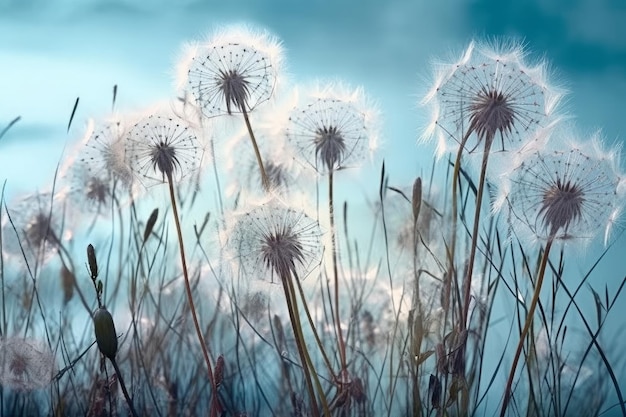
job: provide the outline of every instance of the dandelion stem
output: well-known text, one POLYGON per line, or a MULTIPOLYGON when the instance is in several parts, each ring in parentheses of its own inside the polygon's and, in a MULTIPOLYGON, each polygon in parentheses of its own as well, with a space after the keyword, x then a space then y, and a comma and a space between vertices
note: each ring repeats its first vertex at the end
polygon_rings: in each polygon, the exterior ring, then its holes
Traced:
POLYGON ((171 202, 179 243, 180 254, 185 285, 186 292, 194 325, 208 370, 209 380, 213 391, 211 401, 211 417, 217 417, 219 414, 219 404, 216 386, 211 365, 210 356, 201 331, 192 295, 188 273, 180 221, 179 220, 177 207, 174 190, 173 180, 171 172, 167 172, 167 177, 171 202))
POLYGON ((339 286, 338 275, 337 254, 336 235, 334 217, 334 170, 331 169, 328 176, 329 200, 329 212, 331 236, 331 246, 334 287, 335 319, 338 339, 341 364, 341 368, 340 377, 347 369, 345 347, 345 343, 343 339, 341 324, 339 302, 339 286))
POLYGON ((303 371, 305 375, 305 380, 311 401, 311 408, 314 416, 319 417, 319 412, 310 374, 308 354, 302 332, 302 329, 297 308, 297 302, 295 298, 292 294, 294 294, 289 273, 281 273, 281 280, 288 308, 290 319, 294 333, 303 371))
POLYGON ((529 331, 539 297, 551 248, 553 243, 555 234, 552 233, 547 242, 543 253, 533 296, 527 315, 524 327, 521 334, 508 378, 504 393, 504 398, 502 408, 500 413, 500 417, 504 417, 512 393, 511 390, 514 376, 524 343, 524 341, 529 331))
POLYGON ((476 203, 472 236, 470 255, 467 269, 463 284, 463 290, 464 294, 461 321, 461 331, 465 330, 467 327, 467 322, 469 311, 470 292, 474 263, 478 241, 479 233, 479 227, 481 210, 488 159, 493 137, 488 137, 486 140, 484 149, 478 188, 476 199, 476 203))
POLYGON ((333 378, 337 378, 333 371, 330 361, 326 353, 320 338, 317 332, 312 318, 307 304, 305 300, 304 292, 301 284, 296 273, 294 271, 295 278, 297 285, 300 297, 303 301, 303 306, 308 320, 321 353, 324 361, 329 371, 333 378))
POLYGON ((241 106, 241 108, 246 125, 254 150, 255 154, 260 170, 264 189, 268 192, 270 191, 270 184, 269 179, 266 173, 260 152, 250 122, 248 114, 245 108, 245 106, 241 106))

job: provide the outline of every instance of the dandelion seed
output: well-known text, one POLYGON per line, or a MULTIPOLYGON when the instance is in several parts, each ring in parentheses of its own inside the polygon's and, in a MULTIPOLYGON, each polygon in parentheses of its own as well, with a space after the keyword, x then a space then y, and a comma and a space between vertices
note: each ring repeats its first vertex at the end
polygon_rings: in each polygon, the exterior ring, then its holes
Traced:
POLYGON ((245 276, 263 279, 269 275, 273 283, 275 273, 279 277, 290 276, 294 274, 301 279, 305 278, 307 274, 321 260, 321 245, 320 241, 321 233, 318 223, 300 211, 285 207, 277 203, 269 202, 238 217, 232 229, 229 241, 229 245, 234 253, 245 276))
POLYGON ((277 40, 267 32, 255 31, 249 28, 233 26, 216 35, 209 41, 190 50, 190 59, 182 64, 185 74, 183 82, 206 117, 211 117, 226 114, 250 112, 260 104, 270 99, 275 88, 280 60, 281 48, 277 40))
POLYGON ((564 149, 533 152, 524 158, 512 172, 509 178, 510 183, 504 186, 503 197, 508 203, 514 230, 518 234, 545 241, 552 236, 555 240, 588 239, 612 225, 623 203, 618 193, 620 178, 616 170, 615 152, 604 153, 599 149, 598 134, 595 134, 591 142, 582 146, 573 144, 564 149))
POLYGON ((286 134, 288 139, 295 149, 298 157, 317 171, 321 173, 327 173, 343 168, 360 164, 367 154, 375 145, 375 136, 373 128, 372 111, 361 108, 358 101, 341 99, 325 96, 312 99, 308 104, 294 109, 291 114, 286 134))
POLYGON ((170 179, 178 182, 199 168, 202 155, 202 150, 194 133, 183 121, 176 118, 158 115, 152 115, 143 119, 130 130, 126 143, 126 157, 128 164, 143 184, 147 186, 163 183, 170 179))
POLYGON ((34 339, 14 337, 0 338, 0 384, 6 387, 26 391, 43 388, 47 386, 51 381, 56 370, 56 359, 53 353, 47 345, 39 341, 34 339))
POLYGON ((482 144, 498 141, 493 151, 514 151, 523 147, 538 129, 551 127, 557 120, 553 113, 562 96, 562 92, 547 83, 545 67, 543 63, 530 67, 524 61, 526 53, 521 45, 509 42, 493 46, 471 42, 458 63, 440 65, 434 86, 421 103, 430 105, 433 111, 432 121, 424 136, 429 137, 436 136, 438 143, 438 154, 463 146, 466 152, 472 153, 482 144))

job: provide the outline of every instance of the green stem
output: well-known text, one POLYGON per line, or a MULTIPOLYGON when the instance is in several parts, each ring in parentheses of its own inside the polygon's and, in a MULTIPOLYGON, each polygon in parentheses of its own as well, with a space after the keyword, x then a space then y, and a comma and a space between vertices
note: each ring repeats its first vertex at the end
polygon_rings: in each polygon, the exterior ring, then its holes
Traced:
POLYGON ((535 309, 538 302, 540 292, 543 282, 550 251, 554 240, 554 232, 548 239, 541 261, 538 273, 538 277, 530 307, 528 311, 524 327, 521 334, 506 385, 504 395, 503 405, 501 410, 500 417, 504 417, 512 393, 511 390, 514 376, 524 343, 524 341, 529 331, 534 314, 535 309))

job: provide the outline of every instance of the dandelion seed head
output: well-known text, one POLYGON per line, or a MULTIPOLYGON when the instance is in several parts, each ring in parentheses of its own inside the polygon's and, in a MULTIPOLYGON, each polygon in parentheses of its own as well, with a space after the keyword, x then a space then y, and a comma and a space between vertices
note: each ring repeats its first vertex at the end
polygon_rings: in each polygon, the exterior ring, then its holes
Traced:
POLYGON ((5 216, 3 227, 3 249, 7 254, 22 258, 22 248, 26 257, 26 261, 30 266, 47 261, 58 249, 62 238, 61 234, 61 216, 64 204, 64 195, 56 194, 53 199, 50 193, 44 192, 27 195, 8 205, 9 213, 17 234, 13 231, 13 227, 5 216))
POLYGON ((470 154, 487 142, 493 143, 494 151, 506 152, 519 150, 537 129, 545 129, 555 124, 558 118, 553 114, 564 92, 547 83, 545 62, 530 67, 524 62, 527 54, 522 45, 506 41, 492 45, 471 43, 458 61, 451 64, 439 64, 433 87, 421 103, 431 107, 432 119, 424 135, 429 138, 435 136, 438 142, 438 152, 440 156, 449 150, 457 150, 465 134, 470 134, 464 146, 470 154))
POLYGON ((281 277, 291 276, 295 273, 300 279, 304 279, 311 270, 321 259, 321 233, 318 223, 309 217, 303 212, 289 208, 277 202, 268 202, 240 215, 236 219, 229 234, 228 245, 242 273, 249 278, 264 279, 268 276, 272 282, 280 282, 281 277))
MULTIPOLYGON (((93 120, 89 120, 85 135, 78 147, 76 161, 79 166, 76 176, 82 178, 99 178, 103 182, 116 180, 122 185, 129 188, 132 181, 132 174, 125 160, 124 138, 126 130, 125 124, 118 115, 97 123, 93 120)), ((74 185, 75 189, 81 181, 74 185)))
POLYGON ((268 32, 245 26, 229 26, 212 35, 207 42, 191 45, 187 48, 186 57, 181 60, 180 71, 181 75, 179 85, 190 92, 206 117, 237 113, 249 112, 270 99, 276 86, 282 51, 278 40, 268 32))
MULTIPOLYGON (((300 165, 295 163, 285 138, 280 132, 272 132, 262 127, 257 130, 256 136, 259 149, 272 192, 279 195, 293 194, 301 185, 299 181, 302 172, 300 165)), ((228 195, 240 194, 249 197, 260 197, 266 194, 253 147, 251 145, 247 130, 243 130, 231 138, 225 147, 228 157, 228 169, 233 175, 229 176, 230 183, 227 190, 228 195)))
POLYGON ((7 337, 0 340, 0 384, 6 387, 24 391, 29 391, 46 387, 51 381, 56 369, 56 359, 53 353, 47 345, 39 341, 33 339, 14 337, 7 337))
POLYGON ((322 174, 340 169, 359 165, 376 146, 375 112, 363 106, 361 93, 355 93, 347 99, 334 97, 325 90, 322 94, 312 94, 304 105, 298 106, 291 112, 286 130, 286 135, 298 158, 322 174))
POLYGON ((149 186, 166 182, 169 178, 178 182, 199 168, 202 156, 202 149, 192 129, 181 120, 174 116, 151 115, 138 122, 129 132, 126 142, 126 154, 127 162, 135 174, 145 186, 149 186))
POLYGON ((557 240, 590 239, 600 231, 605 230, 614 223, 623 203, 618 192, 620 180, 612 153, 595 152, 598 134, 587 145, 578 145, 572 140, 569 145, 556 149, 550 148, 520 155, 520 162, 509 174, 507 180, 511 182, 504 190, 505 198, 510 210, 509 216, 515 232, 523 236, 533 237, 540 240, 546 240, 552 236, 557 240))

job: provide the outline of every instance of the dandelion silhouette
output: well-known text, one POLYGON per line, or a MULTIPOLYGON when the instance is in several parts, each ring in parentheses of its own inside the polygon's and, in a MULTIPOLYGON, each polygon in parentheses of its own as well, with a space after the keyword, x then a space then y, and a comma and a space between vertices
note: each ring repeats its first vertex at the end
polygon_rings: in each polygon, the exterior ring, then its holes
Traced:
POLYGON ((524 61, 526 53, 520 45, 511 43, 493 46, 471 42, 459 62, 439 66, 434 85, 422 102, 433 109, 432 121, 426 133, 427 138, 434 135, 438 139, 439 153, 443 154, 448 147, 456 150, 459 146, 467 152, 473 152, 482 144, 489 147, 494 140, 498 141, 497 151, 516 151, 526 144, 534 131, 551 126, 555 122, 554 111, 562 96, 562 92, 548 84, 544 63, 530 67, 524 61))
POLYGON ((61 226, 60 216, 62 201, 61 195, 54 198, 54 211, 51 207, 52 199, 51 193, 36 193, 26 196, 9 207, 9 211, 11 222, 7 221, 3 226, 3 236, 7 237, 3 247, 7 253, 21 257, 23 249, 27 263, 32 267, 46 261, 59 249, 61 244, 59 235, 61 226), (14 226, 17 234, 12 231, 14 226))
MULTIPOLYGON (((94 178, 93 184, 87 190, 92 189, 92 196, 85 196, 88 201, 97 196, 102 196, 104 190, 94 191, 109 182, 112 188, 113 180, 129 188, 132 181, 132 173, 125 160, 125 150, 124 146, 125 128, 121 121, 116 118, 95 123, 92 119, 89 123, 83 145, 78 151, 77 161, 80 168, 76 176, 82 178, 82 185, 87 185, 94 178)), ((74 187, 78 193, 80 183, 74 187)))
POLYGON ((215 417, 221 413, 221 407, 218 396, 209 353, 199 323, 192 294, 187 265, 182 231, 175 194, 175 183, 183 179, 192 172, 199 169, 202 152, 197 139, 190 127, 186 126, 182 120, 172 117, 157 115, 150 115, 135 125, 129 133, 126 144, 126 155, 128 164, 143 184, 147 186, 167 182, 169 191, 173 215, 176 228, 186 293, 197 336, 201 346, 208 373, 209 380, 213 391, 211 399, 211 417, 215 417))
POLYGON ((373 135, 370 129, 371 123, 366 114, 357 107, 355 97, 359 95, 360 90, 356 90, 351 101, 330 97, 319 97, 301 108, 297 108, 292 111, 286 133, 287 138, 296 150, 298 157, 303 160, 321 174, 328 174, 328 193, 330 226, 332 237, 332 257, 334 288, 334 316, 341 359, 342 374, 347 373, 347 363, 341 327, 339 299, 339 286, 334 218, 334 172, 340 169, 356 165, 362 161, 374 140, 373 135))
POLYGON ((294 276, 300 279, 304 278, 321 259, 321 231, 318 223, 304 214, 293 209, 284 207, 276 203, 268 203, 240 216, 233 227, 229 245, 236 254, 238 263, 246 276, 252 276, 263 277, 259 273, 264 270, 273 283, 276 276, 280 279, 286 276, 294 276))
POLYGON ((529 68, 524 62, 525 52, 519 44, 505 42, 494 47, 471 42, 460 60, 456 63, 440 66, 434 85, 421 103, 430 105, 433 110, 433 120, 426 132, 425 137, 437 136, 439 155, 443 154, 448 146, 457 152, 452 180, 452 234, 448 269, 453 272, 456 244, 457 200, 457 186, 463 153, 473 154, 482 144, 482 157, 476 201, 468 266, 463 279, 463 302, 459 318, 463 331, 468 322, 471 282, 479 237, 481 208, 488 163, 492 150, 497 150, 499 158, 505 158, 508 153, 535 145, 547 136, 539 133, 550 130, 558 120, 553 113, 563 93, 547 84, 544 63, 529 68), (493 148, 496 141, 499 148, 493 148))
POLYGON ((0 338, 0 384, 5 387, 26 391, 43 388, 49 385, 56 370, 56 359, 53 353, 46 344, 35 339, 15 337, 0 338))
POLYGON ((533 317, 540 293, 551 248, 555 241, 565 241, 577 238, 589 239, 599 231, 605 229, 605 242, 609 231, 623 204, 622 200, 618 195, 618 189, 621 179, 617 173, 615 163, 615 151, 607 153, 600 151, 597 133, 591 142, 584 150, 580 146, 572 145, 563 150, 536 151, 524 156, 521 162, 509 176, 510 185, 505 187, 505 198, 508 203, 513 231, 521 235, 530 233, 536 239, 546 242, 537 276, 534 292, 510 371, 505 390, 503 404, 500 416, 504 417, 510 398, 514 375, 533 317))
POLYGON ((318 223, 301 212, 283 206, 277 203, 271 202, 254 209, 240 216, 232 227, 228 245, 235 254, 241 271, 246 277, 257 276, 264 271, 272 281, 277 276, 283 288, 291 322, 311 403, 312 415, 319 416, 313 384, 314 379, 324 410, 328 413, 328 405, 310 357, 303 334, 295 288, 299 287, 299 293, 313 331, 316 334, 299 282, 321 259, 321 233, 318 223))
POLYGON ((223 33, 216 35, 211 41, 194 49, 186 70, 186 87, 190 91, 205 117, 239 113, 243 115, 256 156, 265 189, 269 191, 270 185, 250 122, 248 114, 260 104, 270 99, 275 88, 280 57, 280 48, 278 42, 265 32, 257 34, 244 28, 233 27, 223 33))
POLYGON ((289 125, 286 132, 288 139, 296 149, 299 157, 320 173, 329 173, 348 166, 360 164, 366 156, 369 149, 370 134, 366 125, 366 115, 352 103, 330 98, 320 98, 301 108, 295 108, 289 119, 289 125))
POLYGON ((621 202, 618 198, 617 189, 620 179, 616 172, 615 163, 612 155, 595 155, 576 146, 563 150, 541 151, 534 152, 522 161, 509 178, 510 188, 506 193, 514 229, 520 236, 545 241, 551 238, 557 240, 588 239, 611 226, 614 213, 619 212, 621 202))
POLYGON ((167 182, 169 178, 177 183, 199 168, 202 155, 202 151, 197 139, 190 127, 186 126, 184 122, 174 117, 151 115, 136 124, 129 132, 126 144, 126 161, 141 182, 146 186, 150 186, 167 182))
MULTIPOLYGON (((284 135, 274 135, 270 133, 263 133, 259 142, 259 151, 262 156, 266 173, 272 192, 284 195, 292 191, 300 185, 297 181, 301 170, 299 164, 294 163, 293 158, 289 152, 284 152, 287 146, 284 135)), ((252 194, 264 193, 263 186, 263 180, 259 173, 257 161, 252 149, 248 144, 236 139, 229 153, 230 158, 229 166, 233 172, 231 189, 238 193, 242 191, 252 194)))

